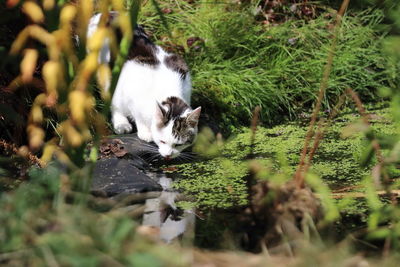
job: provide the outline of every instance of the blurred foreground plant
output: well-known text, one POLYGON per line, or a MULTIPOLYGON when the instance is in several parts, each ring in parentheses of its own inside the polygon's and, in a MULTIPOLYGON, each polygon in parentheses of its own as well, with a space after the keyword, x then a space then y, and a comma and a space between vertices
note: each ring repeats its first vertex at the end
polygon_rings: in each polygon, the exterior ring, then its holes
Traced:
POLYGON ((374 132, 369 125, 369 118, 360 100, 353 91, 352 96, 357 105, 359 112, 362 117, 362 123, 363 127, 357 127, 365 136, 367 142, 364 153, 362 164, 374 164, 371 175, 365 178, 365 189, 368 206, 370 210, 370 214, 368 218, 368 237, 372 240, 384 240, 383 255, 387 256, 390 251, 397 251, 400 247, 400 208, 398 203, 400 184, 397 170, 400 159, 400 82, 396 74, 400 71, 399 58, 400 60, 400 39, 399 35, 400 25, 400 2, 389 0, 383 1, 373 1, 383 6, 387 20, 386 22, 390 23, 391 33, 383 42, 383 50, 387 57, 387 68, 393 70, 394 84, 389 88, 383 88, 379 91, 382 96, 387 97, 391 100, 391 108, 393 120, 396 130, 394 134, 386 135, 374 132), (376 192, 384 190, 383 197, 376 192))
POLYGON ((34 98, 28 121, 27 131, 29 139, 29 147, 33 152, 43 148, 42 160, 46 162, 50 161, 54 155, 70 167, 83 166, 84 162, 84 150, 88 141, 96 141, 106 133, 106 119, 108 115, 111 97, 131 42, 139 8, 140 2, 135 0, 130 6, 129 10, 125 10, 124 1, 113 1, 103 0, 97 2, 97 10, 103 13, 98 29, 88 41, 86 37, 88 23, 95 10, 93 1, 75 1, 70 3, 63 1, 46 1, 41 5, 34 1, 16 1, 31 22, 26 28, 21 31, 12 45, 10 51, 11 55, 23 54, 23 58, 20 65, 21 74, 10 84, 9 89, 14 90, 21 84, 29 84, 33 79, 33 73, 37 66, 39 55, 49 58, 44 62, 41 72, 45 85, 45 91, 34 98), (48 110, 56 113, 57 119, 56 133, 60 136, 45 142, 46 133, 43 128, 48 110), (106 40, 110 41, 112 53, 116 61, 112 70, 107 64, 99 65, 98 61, 100 48, 106 40), (110 8, 120 13, 114 24, 122 33, 122 40, 117 44, 113 28, 108 22, 110 8), (96 75, 100 89, 100 96, 105 104, 101 113, 95 110, 96 101, 94 96, 96 89, 93 85, 92 80, 96 75), (77 38, 79 41, 78 48, 74 42, 77 38))
MULTIPOLYGON (((140 2, 134 0, 127 11, 122 0, 97 0, 97 8, 103 15, 98 29, 91 39, 86 40, 86 33, 89 20, 95 10, 94 1, 26 1, 7 1, 8 8, 21 8, 22 12, 29 18, 30 24, 20 32, 11 47, 10 52, 15 58, 22 57, 20 65, 20 75, 13 80, 7 88, 11 91, 15 91, 23 84, 33 83, 37 78, 35 72, 38 68, 45 85, 42 92, 35 97, 29 115, 27 131, 31 151, 42 153, 41 161, 43 169, 32 167, 29 172, 30 181, 23 184, 13 191, 0 193, 0 207, 3 211, 0 215, 0 264, 14 265, 85 266, 146 266, 181 266, 188 260, 175 250, 155 245, 156 241, 138 234, 134 217, 126 213, 124 209, 116 209, 114 201, 100 200, 87 193, 91 180, 93 164, 85 161, 85 147, 89 141, 97 142, 105 133, 110 98, 131 42, 140 2), (100 47, 106 39, 110 40, 113 54, 116 61, 112 69, 107 65, 99 65, 98 60, 100 47), (56 113, 56 137, 46 140, 45 124, 50 112, 56 113), (96 77, 100 89, 100 96, 105 105, 99 113, 95 108, 97 93, 92 81, 96 77), (112 28, 107 22, 110 8, 119 12, 119 16, 112 28), (113 27, 118 27, 122 33, 121 42, 117 44, 113 27), (75 38, 80 40, 77 48, 74 42, 75 38), (39 64, 40 59, 44 59, 43 66, 39 64), (112 89, 106 90, 110 83, 112 89)), ((95 144, 89 157, 94 161, 97 159, 95 144)), ((24 149, 11 148, 13 153, 25 151, 26 157, 32 156, 24 149)))
MULTIPOLYGON (((0 222, 2 226, 0 232, 0 263, 9 266, 138 266, 188 266, 190 251, 182 252, 179 248, 162 246, 142 229, 137 224, 124 208, 116 209, 112 205, 104 211, 104 207, 107 207, 107 200, 99 200, 90 195, 69 191, 69 177, 61 171, 57 164, 53 162, 43 169, 34 169, 30 170, 31 182, 22 184, 12 192, 0 194, 0 222)), ((91 175, 91 167, 87 166, 70 175, 80 178, 91 175)))

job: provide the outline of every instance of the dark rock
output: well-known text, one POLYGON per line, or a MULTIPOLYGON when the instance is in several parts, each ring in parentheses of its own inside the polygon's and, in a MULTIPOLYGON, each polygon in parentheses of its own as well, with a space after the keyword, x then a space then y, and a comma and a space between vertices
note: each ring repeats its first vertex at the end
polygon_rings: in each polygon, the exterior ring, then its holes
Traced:
POLYGON ((158 150, 157 146, 153 143, 148 143, 139 139, 136 134, 118 135, 112 136, 103 140, 100 147, 100 158, 107 158, 111 157, 126 158, 132 159, 135 166, 143 170, 148 169, 148 164, 147 160, 152 158, 155 154, 158 154, 157 150, 158 150))
POLYGON ((92 193, 99 196, 105 196, 109 197, 124 193, 137 193, 153 191, 161 191, 162 187, 148 176, 142 171, 136 167, 131 159, 122 159, 112 157, 114 158, 104 158, 99 160, 96 165, 94 170, 92 184, 92 193))
POLYGON ((136 134, 130 134, 128 135, 113 136, 102 141, 100 149, 100 158, 97 162, 93 173, 92 186, 92 194, 97 196, 108 197, 119 195, 126 195, 145 192, 157 191, 161 191, 162 187, 154 180, 142 171, 148 168, 148 163, 142 158, 151 153, 149 148, 150 144, 144 142, 139 139, 136 134))

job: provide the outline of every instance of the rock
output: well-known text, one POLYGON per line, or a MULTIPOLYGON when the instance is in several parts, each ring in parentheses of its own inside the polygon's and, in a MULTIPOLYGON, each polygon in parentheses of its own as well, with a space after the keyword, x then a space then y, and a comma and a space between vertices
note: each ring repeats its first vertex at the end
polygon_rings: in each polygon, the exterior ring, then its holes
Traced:
POLYGON ((101 154, 100 158, 97 162, 93 173, 92 186, 92 194, 105 197, 110 197, 122 194, 127 195, 144 192, 161 191, 162 187, 158 183, 143 172, 148 167, 148 163, 141 157, 149 153, 149 144, 145 143, 137 138, 136 134, 115 136, 105 139, 102 143, 100 149, 101 154))
POLYGON ((103 140, 102 141, 99 149, 100 151, 100 158, 108 158, 112 157, 123 158, 127 158, 131 159, 133 164, 140 169, 144 170, 148 168, 148 164, 146 160, 153 157, 158 149, 155 144, 144 142, 138 138, 136 133, 134 134, 120 135, 112 136, 103 140))
POLYGON ((94 170, 92 184, 92 194, 110 197, 123 193, 125 194, 130 193, 137 193, 155 191, 161 191, 162 187, 148 176, 145 173, 135 166, 134 162, 130 159, 122 159, 114 157, 112 158, 104 158, 99 160, 96 165, 94 170))

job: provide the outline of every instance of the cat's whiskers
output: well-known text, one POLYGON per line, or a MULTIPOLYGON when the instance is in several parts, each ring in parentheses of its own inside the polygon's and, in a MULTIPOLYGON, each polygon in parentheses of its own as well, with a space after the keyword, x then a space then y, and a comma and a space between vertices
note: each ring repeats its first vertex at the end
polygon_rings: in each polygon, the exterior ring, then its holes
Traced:
POLYGON ((155 146, 150 144, 150 143, 144 141, 139 139, 141 147, 142 146, 155 148, 155 146))
POLYGON ((140 145, 141 146, 147 150, 145 151, 158 151, 158 147, 152 145, 145 142, 141 142, 140 145))
POLYGON ((160 158, 159 155, 160 154, 155 154, 151 155, 151 156, 147 158, 147 161, 151 162, 158 158, 160 158))
POLYGON ((158 152, 158 149, 157 148, 145 147, 147 148, 143 148, 147 153, 147 151, 152 152, 158 152))
POLYGON ((189 160, 193 160, 195 158, 195 154, 190 152, 181 152, 177 158, 183 161, 189 160))

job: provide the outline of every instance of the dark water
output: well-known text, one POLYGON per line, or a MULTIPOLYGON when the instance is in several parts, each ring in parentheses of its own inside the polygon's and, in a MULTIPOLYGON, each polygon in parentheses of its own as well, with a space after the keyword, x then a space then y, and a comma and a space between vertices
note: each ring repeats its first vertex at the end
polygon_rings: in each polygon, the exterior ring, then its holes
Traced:
POLYGON ((173 179, 166 174, 161 172, 151 172, 149 171, 145 173, 159 183, 162 187, 161 195, 157 198, 147 199, 145 203, 145 211, 143 218, 142 225, 158 227, 160 230, 160 239, 168 243, 169 243, 178 238, 180 239, 191 238, 193 234, 195 222, 195 216, 193 210, 184 210, 177 207, 175 202, 180 193, 172 188, 173 179))

